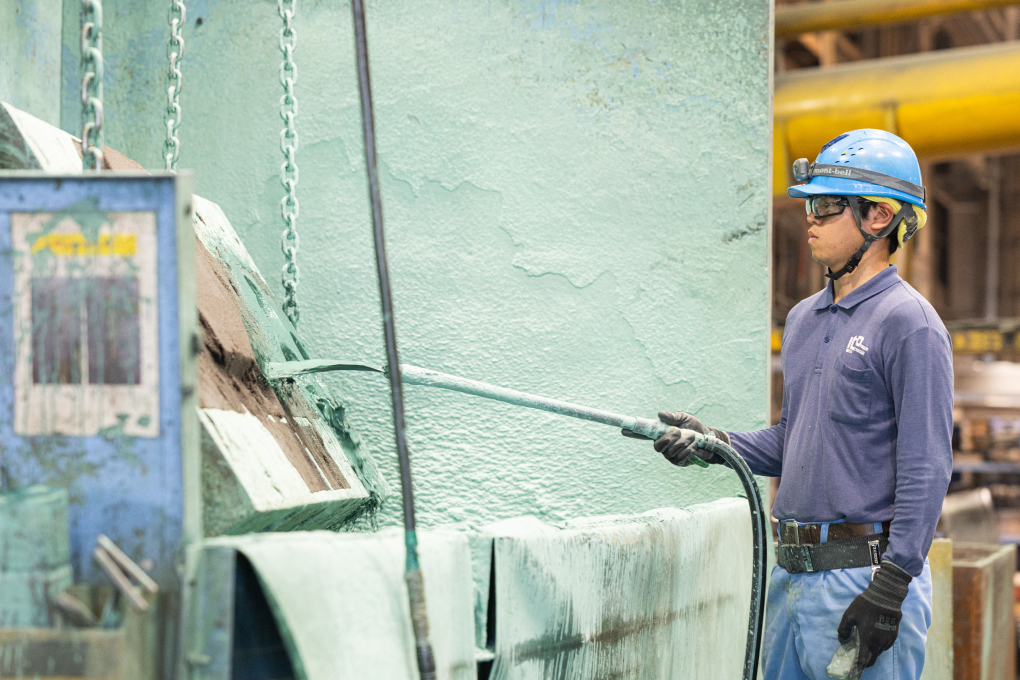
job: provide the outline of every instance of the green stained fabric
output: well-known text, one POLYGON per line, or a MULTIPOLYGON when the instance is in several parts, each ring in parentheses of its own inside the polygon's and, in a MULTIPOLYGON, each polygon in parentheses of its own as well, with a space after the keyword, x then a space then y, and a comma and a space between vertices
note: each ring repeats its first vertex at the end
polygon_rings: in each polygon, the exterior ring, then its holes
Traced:
MULTIPOLYGON (((406 588, 403 579, 403 534, 396 529, 372 535, 337 534, 326 532, 300 532, 211 539, 203 544, 208 551, 230 546, 244 554, 253 565, 273 613, 299 680, 359 680, 365 678, 385 678, 389 680, 414 680, 418 679, 406 588)), ((471 680, 477 677, 474 662, 473 601, 470 556, 467 536, 457 532, 421 532, 419 549, 425 583, 432 640, 439 676, 444 680, 471 680)))
POLYGON ((571 521, 558 530, 527 516, 490 525, 485 532, 494 538, 496 624, 494 680, 539 680, 555 678, 630 678, 649 680, 664 678, 740 678, 744 659, 750 583, 751 534, 746 504, 736 499, 726 499, 685 509, 665 508, 633 516, 592 517, 571 521))

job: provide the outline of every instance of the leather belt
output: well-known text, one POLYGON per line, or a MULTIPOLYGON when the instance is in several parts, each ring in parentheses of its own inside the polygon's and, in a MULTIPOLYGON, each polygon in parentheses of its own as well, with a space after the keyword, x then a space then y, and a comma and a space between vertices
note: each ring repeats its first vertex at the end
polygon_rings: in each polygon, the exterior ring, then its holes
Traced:
POLYGON ((781 521, 780 526, 780 543, 777 549, 777 563, 791 573, 815 572, 825 570, 871 566, 876 568, 888 545, 888 533, 890 525, 888 521, 881 524, 882 533, 875 533, 875 523, 857 523, 845 522, 828 524, 826 542, 822 543, 823 524, 802 524, 792 521, 781 521))
MULTIPOLYGON (((781 544, 797 545, 822 544, 822 536, 823 524, 800 524, 790 521, 781 521, 778 526, 781 544)), ((875 535, 875 523, 861 523, 842 522, 828 524, 827 542, 875 535)), ((882 533, 889 534, 890 521, 881 522, 882 533)))

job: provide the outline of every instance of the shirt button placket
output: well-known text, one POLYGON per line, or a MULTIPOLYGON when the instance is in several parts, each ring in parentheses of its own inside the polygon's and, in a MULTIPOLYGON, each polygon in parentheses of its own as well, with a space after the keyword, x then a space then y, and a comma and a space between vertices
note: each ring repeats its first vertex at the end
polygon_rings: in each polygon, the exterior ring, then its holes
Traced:
POLYGON ((830 305, 829 310, 830 314, 826 326, 825 334, 823 340, 818 356, 818 363, 816 368, 820 368, 824 365, 824 361, 828 350, 831 346, 831 340, 835 329, 836 321, 836 315, 839 308, 835 305, 830 305))

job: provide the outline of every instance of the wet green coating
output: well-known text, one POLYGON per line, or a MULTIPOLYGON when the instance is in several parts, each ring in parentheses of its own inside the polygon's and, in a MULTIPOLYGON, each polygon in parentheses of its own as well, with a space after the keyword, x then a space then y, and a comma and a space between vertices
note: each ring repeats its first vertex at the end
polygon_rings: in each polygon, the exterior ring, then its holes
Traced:
MULTIPOLYGON (((770 4, 764 0, 574 1, 370 0, 368 24, 381 184, 402 361, 631 414, 683 410, 723 430, 749 430, 767 425, 769 286, 768 264, 770 4)), ((408 388, 406 404, 419 524, 423 528, 454 523, 473 527, 526 513, 555 524, 578 517, 693 505, 742 492, 730 472, 718 466, 687 475, 644 444, 625 439, 612 429, 439 390, 408 388)), ((298 15, 300 219, 301 339, 311 357, 356 357, 380 367, 384 362, 373 260, 349 4, 304 3, 298 15)), ((276 4, 205 0, 187 9, 181 167, 195 169, 197 193, 218 202, 277 297, 280 287, 279 17, 276 4)), ((162 167, 160 125, 165 113, 166 8, 158 4, 104 0, 106 73, 106 143, 149 167, 162 167)), ((390 405, 381 383, 358 373, 321 373, 324 384, 344 399, 346 417, 392 486, 398 481, 390 405)), ((64 74, 78 73, 79 5, 64 4, 64 74)), ((61 92, 63 125, 75 135, 80 128, 80 103, 71 77, 61 92)), ((387 501, 377 517, 380 526, 400 525, 400 504, 387 501)))
POLYGON ((384 369, 377 367, 352 362, 328 360, 304 360, 305 361, 269 362, 262 368, 267 379, 276 380, 295 377, 301 375, 338 371, 359 371, 385 373, 384 369))

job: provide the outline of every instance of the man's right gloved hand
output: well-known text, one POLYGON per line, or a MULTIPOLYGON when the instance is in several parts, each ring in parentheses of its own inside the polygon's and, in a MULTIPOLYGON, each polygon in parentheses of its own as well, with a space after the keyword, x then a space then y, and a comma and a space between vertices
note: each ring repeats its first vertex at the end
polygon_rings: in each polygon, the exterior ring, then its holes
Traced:
MULTIPOLYGON (((655 440, 653 447, 673 464, 683 467, 693 464, 692 456, 697 456, 708 463, 723 464, 723 459, 715 453, 699 449, 695 445, 695 438, 690 435, 684 435, 680 430, 690 430, 703 434, 711 434, 726 443, 730 443, 728 435, 723 431, 706 427, 698 418, 683 412, 675 412, 659 411, 658 416, 661 421, 671 427, 665 434, 655 440)), ((626 437, 649 440, 649 437, 625 429, 620 432, 626 437)))

